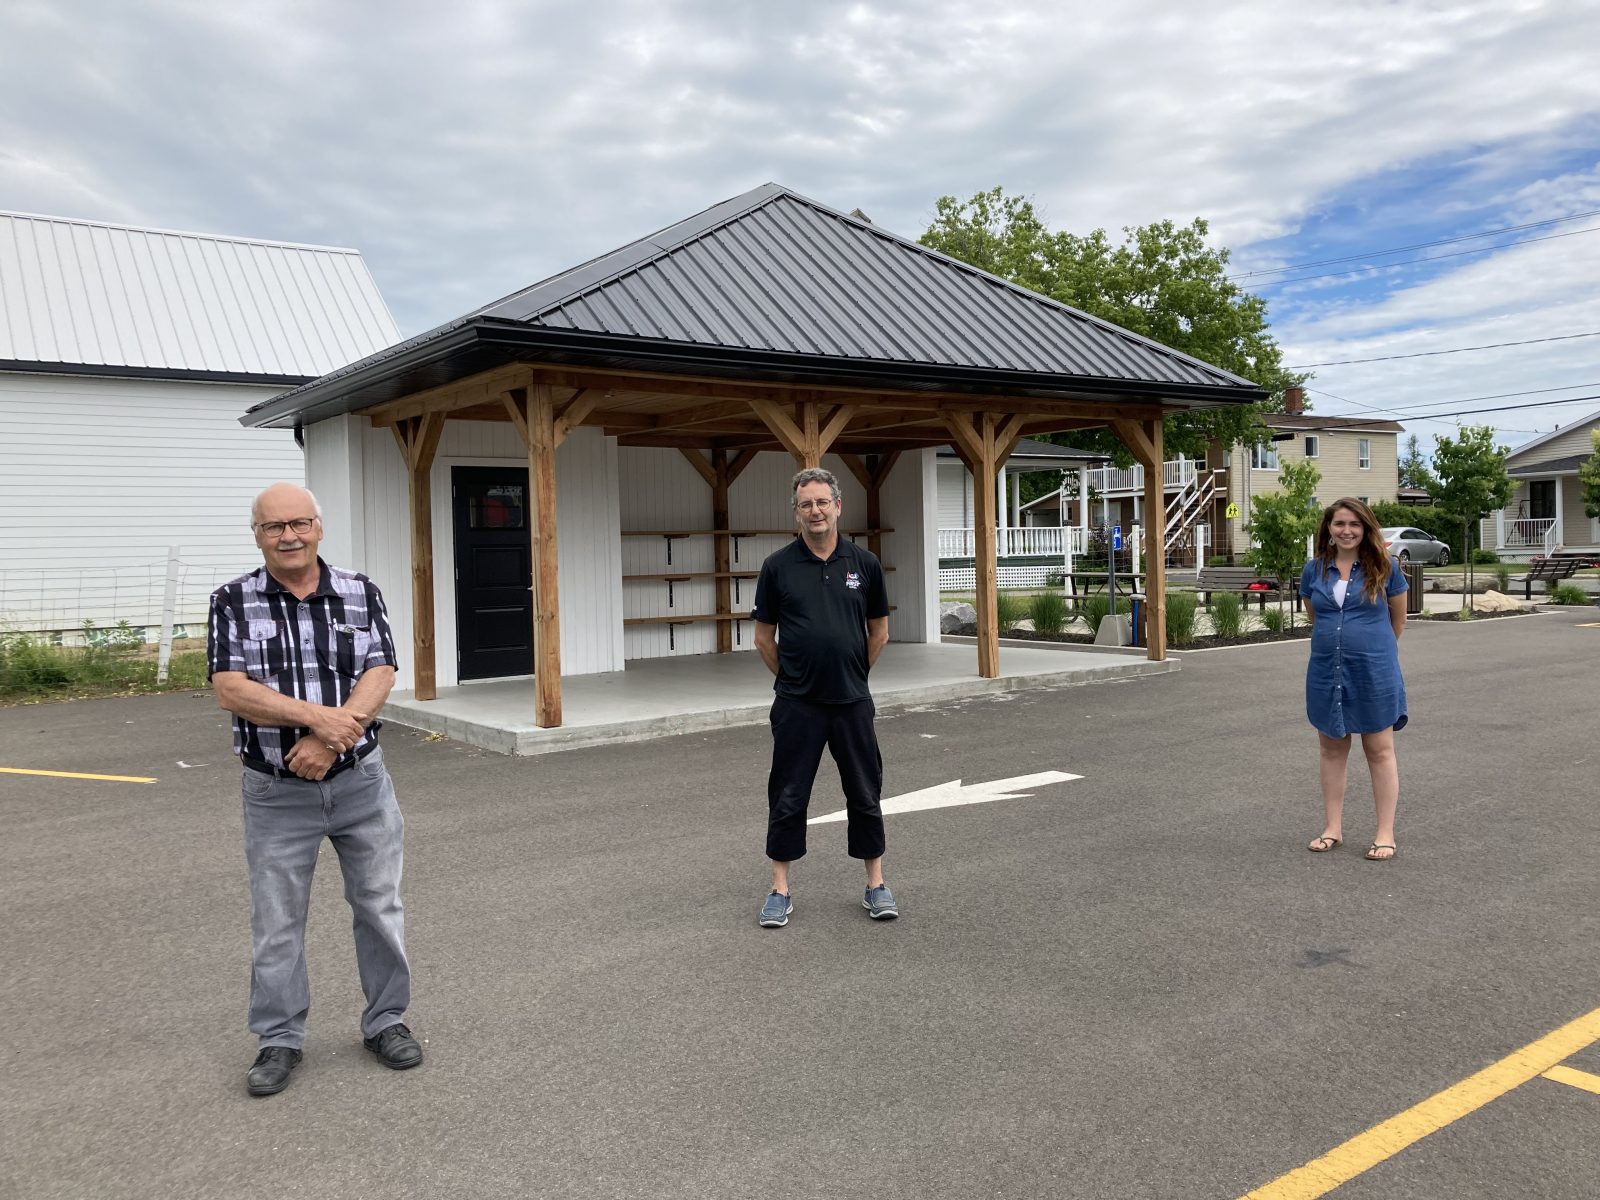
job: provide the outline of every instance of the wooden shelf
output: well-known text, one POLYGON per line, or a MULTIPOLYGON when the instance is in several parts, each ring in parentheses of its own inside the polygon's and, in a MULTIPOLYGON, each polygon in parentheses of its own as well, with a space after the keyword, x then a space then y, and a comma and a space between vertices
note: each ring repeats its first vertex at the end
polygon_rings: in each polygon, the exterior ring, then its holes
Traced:
MULTIPOLYGON (((718 530, 705 529, 687 530, 621 530, 621 537, 645 537, 682 538, 702 536, 725 536, 734 537, 794 535, 798 532, 795 527, 784 529, 740 529, 718 530)), ((892 528, 876 529, 848 529, 839 531, 845 536, 854 537, 894 533, 892 528)))
POLYGON ((624 618, 624 626, 660 624, 670 625, 695 623, 709 621, 727 622, 732 621, 748 621, 754 619, 747 613, 742 614, 701 614, 652 616, 624 618))
POLYGON ((758 577, 759 571, 736 571, 720 572, 701 572, 622 575, 623 582, 650 581, 684 582, 699 579, 729 578, 734 579, 754 579, 758 577))

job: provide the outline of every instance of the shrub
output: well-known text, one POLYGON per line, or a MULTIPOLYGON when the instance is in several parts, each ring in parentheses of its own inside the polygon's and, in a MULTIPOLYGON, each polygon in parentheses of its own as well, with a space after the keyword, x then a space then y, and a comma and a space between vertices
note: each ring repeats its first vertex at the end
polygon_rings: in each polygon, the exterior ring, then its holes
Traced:
POLYGON ((1195 641, 1197 598, 1194 592, 1172 592, 1167 595, 1166 608, 1166 619, 1168 642, 1173 645, 1185 645, 1195 641))
POLYGON ((119 694, 204 687, 206 680, 205 652, 175 646, 165 686, 156 683, 157 663, 153 647, 145 647, 141 633, 118 632, 128 627, 98 631, 91 626, 84 633, 96 635, 84 646, 59 646, 22 634, 0 635, 0 699, 15 700, 119 694))
POLYGON ((1473 619, 1474 613, 1470 607, 1464 606, 1457 612, 1457 619, 1461 621, 1469 621, 1473 619))
POLYGON ((1590 597, 1584 589, 1570 584, 1560 584, 1554 588, 1549 597, 1549 603, 1557 605, 1585 605, 1590 603, 1590 597))
POLYGON ((1112 602, 1108 592, 1103 590, 1089 595, 1080 602, 1080 617, 1086 624, 1091 635, 1097 633, 1101 622, 1112 610, 1112 602))
POLYGON ((1263 627, 1272 633, 1280 633, 1284 630, 1285 616, 1283 608, 1278 606, 1273 606, 1260 611, 1260 616, 1263 627))
POLYGON ((1238 594, 1230 592, 1219 592, 1214 594, 1211 612, 1213 628, 1217 636, 1223 638, 1235 638, 1241 635, 1243 627, 1244 606, 1242 598, 1238 594))
POLYGON ((1230 565, 1227 555, 1217 554, 1208 556, 1206 566, 1217 567, 1226 566, 1230 565))
POLYGON ((1494 565, 1499 563, 1498 555, 1494 552, 1480 547, 1473 550, 1472 555, 1472 562, 1476 565, 1494 565))
POLYGON ((1054 635, 1061 633, 1068 620, 1067 604, 1063 595, 1055 590, 1034 595, 1029 604, 1029 613, 1035 631, 1042 634, 1054 635))
POLYGON ((997 595, 996 614, 998 628, 1002 631, 1014 629, 1028 614, 1028 603, 1020 596, 1011 592, 999 591, 997 595))
POLYGON ((1064 570, 1054 570, 1047 573, 1045 579, 1045 586, 1053 589, 1065 587, 1065 574, 1064 570))
POLYGON ((1503 564, 1496 564, 1493 574, 1496 582, 1496 590, 1505 593, 1509 592, 1511 575, 1510 568, 1503 564))

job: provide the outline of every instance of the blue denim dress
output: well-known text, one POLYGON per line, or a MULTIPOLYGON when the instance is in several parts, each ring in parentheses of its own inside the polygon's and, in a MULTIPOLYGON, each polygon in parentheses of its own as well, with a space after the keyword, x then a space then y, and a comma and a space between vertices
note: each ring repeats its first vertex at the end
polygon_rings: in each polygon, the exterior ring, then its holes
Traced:
POLYGON ((1343 607, 1336 603, 1332 590, 1339 577, 1336 568, 1325 569, 1320 559, 1313 558, 1303 569, 1298 590, 1315 615, 1306 683, 1307 716, 1315 728, 1327 737, 1338 739, 1353 733, 1372 733, 1403 728, 1408 721, 1406 695, 1399 667, 1398 644, 1389 617, 1388 600, 1409 588, 1398 561, 1393 558, 1384 596, 1370 603, 1363 599, 1363 571, 1359 562, 1353 566, 1343 607))

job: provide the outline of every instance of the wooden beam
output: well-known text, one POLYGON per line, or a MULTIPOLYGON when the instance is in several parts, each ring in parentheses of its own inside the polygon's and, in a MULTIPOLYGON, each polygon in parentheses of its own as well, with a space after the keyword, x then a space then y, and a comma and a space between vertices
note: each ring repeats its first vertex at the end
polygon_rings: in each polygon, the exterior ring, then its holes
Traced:
POLYGON ((526 389, 519 388, 501 393, 500 399, 519 435, 524 449, 530 445, 530 440, 526 414, 526 389))
POLYGON ((753 450, 742 450, 731 461, 728 468, 728 482, 730 486, 754 460, 757 452, 753 450))
POLYGON ((532 546, 534 665, 536 691, 535 724, 543 729, 562 725, 559 585, 559 541, 557 533, 555 449, 556 445, 553 389, 547 384, 534 383, 527 390, 524 416, 529 434, 528 456, 529 476, 529 529, 532 546))
POLYGON ((748 400, 749 405, 768 430, 798 462, 804 465, 805 451, 805 434, 784 409, 774 401, 757 398, 748 400))
POLYGON ((1110 424, 1114 433, 1141 465, 1159 472, 1162 466, 1160 451, 1157 446, 1160 439, 1153 440, 1149 437, 1147 424, 1139 421, 1131 420, 1115 420, 1110 424))
POLYGON ((825 453, 848 424, 851 418, 857 410, 855 406, 847 405, 839 405, 830 416, 820 432, 817 448, 819 463, 821 454, 825 453))
MULTIPOLYGON (((870 492, 873 486, 871 473, 863 460, 857 455, 853 453, 841 453, 838 457, 866 491, 870 492)), ((876 528, 876 523, 869 519, 868 528, 876 528)))
POLYGON ((555 426, 555 443, 558 447, 574 429, 580 425, 595 407, 601 395, 591 389, 579 389, 557 412, 555 426))
MULTIPOLYGON (((680 454, 690 463, 706 482, 709 487, 716 489, 718 482, 717 473, 713 467, 708 464, 697 449, 685 447, 679 447, 680 454)), ((714 460, 717 452, 713 451, 714 460)))
POLYGON ((428 411, 444 412, 495 400, 500 393, 512 387, 526 386, 531 378, 531 370, 526 364, 509 364, 449 384, 429 389, 378 405, 364 412, 375 426, 391 425, 400 420, 419 416, 428 411))
POLYGON ((880 457, 873 474, 873 486, 880 488, 892 471, 901 456, 901 450, 894 450, 880 457))
POLYGON ((443 413, 429 413, 392 427, 405 461, 408 484, 412 596, 414 696, 418 701, 436 699, 437 690, 433 549, 432 540, 431 468, 442 433, 445 419, 443 413))

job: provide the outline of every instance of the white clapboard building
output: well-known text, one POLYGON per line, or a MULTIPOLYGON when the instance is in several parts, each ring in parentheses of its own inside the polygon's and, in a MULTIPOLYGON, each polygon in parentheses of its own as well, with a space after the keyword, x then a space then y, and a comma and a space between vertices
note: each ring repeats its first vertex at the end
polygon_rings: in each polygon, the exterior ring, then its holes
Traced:
POLYGON ((259 561, 248 527, 250 499, 274 480, 304 481, 304 459, 295 430, 242 428, 237 414, 262 400, 399 341, 399 333, 360 254, 352 250, 120 226, 98 222, 0 212, 0 631, 51 635, 126 623, 152 637, 161 617, 171 550, 175 547, 179 622, 203 621, 208 590, 259 561))

